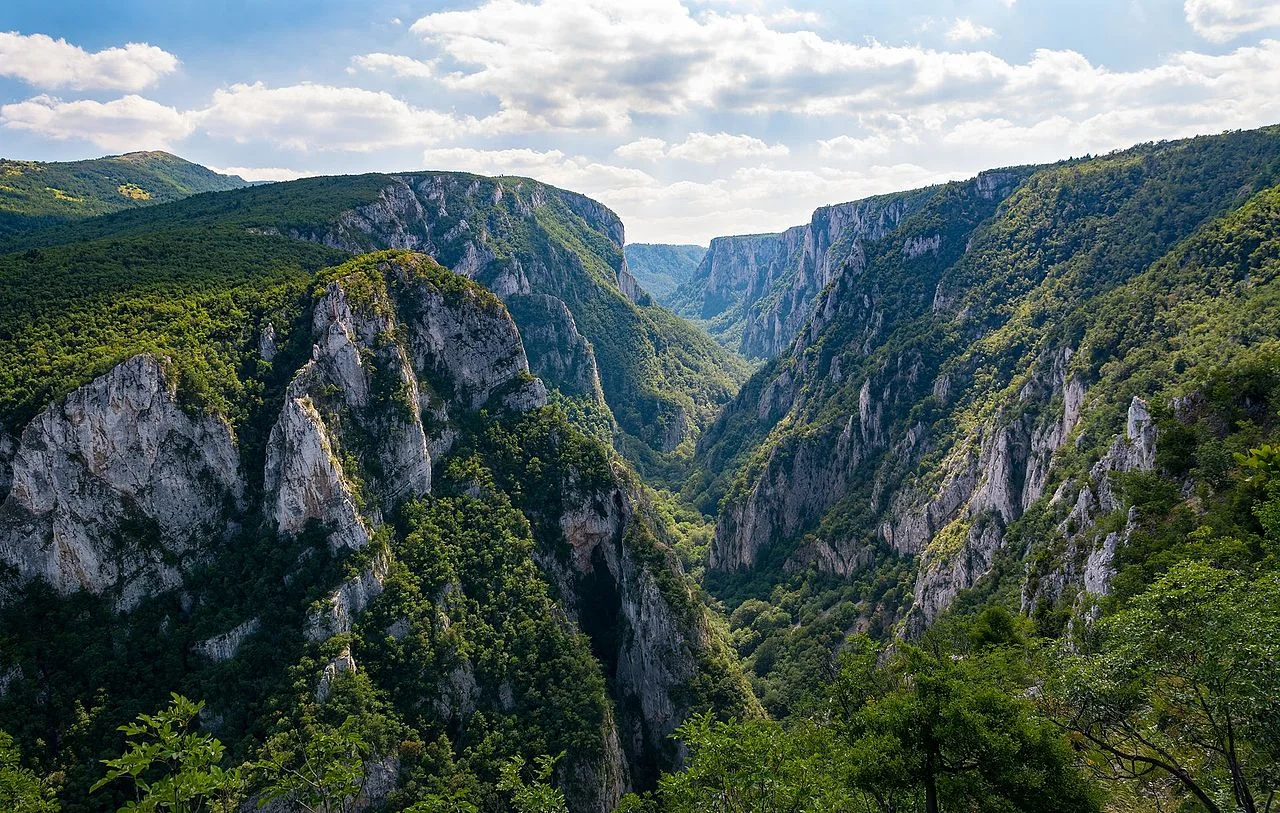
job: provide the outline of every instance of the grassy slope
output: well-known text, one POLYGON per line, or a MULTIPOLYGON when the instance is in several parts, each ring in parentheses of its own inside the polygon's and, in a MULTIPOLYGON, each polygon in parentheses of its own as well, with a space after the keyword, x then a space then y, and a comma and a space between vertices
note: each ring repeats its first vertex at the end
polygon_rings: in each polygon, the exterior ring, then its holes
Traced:
POLYGON ((246 182, 237 177, 222 175, 164 152, 139 152, 90 160, 48 163, 0 159, 0 236, 25 229, 171 201, 203 192, 229 190, 245 186, 246 182))

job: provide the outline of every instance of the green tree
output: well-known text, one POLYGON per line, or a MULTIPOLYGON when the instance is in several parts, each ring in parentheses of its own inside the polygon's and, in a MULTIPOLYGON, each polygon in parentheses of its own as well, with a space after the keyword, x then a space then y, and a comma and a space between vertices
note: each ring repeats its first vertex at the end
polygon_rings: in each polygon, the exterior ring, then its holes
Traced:
POLYGON ((786 811, 843 811, 853 809, 853 801, 843 782, 843 756, 830 731, 812 723, 802 721, 787 729, 777 721, 762 719, 725 722, 715 721, 709 713, 691 718, 676 731, 676 736, 690 748, 691 756, 687 770, 662 777, 658 794, 662 809, 671 813, 714 811, 718 813, 782 813, 786 811))
POLYGON ((1094 751, 1096 771, 1111 779, 1144 780, 1166 774, 1210 813, 1233 810, 1251 813, 1274 810, 1280 779, 1280 575, 1270 574, 1254 578, 1195 561, 1178 564, 1134 601, 1130 608, 1103 622, 1090 652, 1066 657, 1052 696, 1063 724, 1094 751))
POLYGON ((22 767, 18 748, 10 735, 0 730, 0 809, 17 813, 57 813, 59 806, 54 797, 54 793, 36 774, 22 767))
POLYGON ((304 729, 281 732, 269 738, 264 749, 265 757, 254 766, 263 783, 262 803, 278 800, 286 801, 310 813, 347 813, 355 808, 364 790, 367 777, 366 764, 373 756, 373 750, 359 732, 354 718, 348 718, 340 727, 334 727, 318 723, 307 725, 304 729))
MULTIPOLYGON (((882 666, 883 653, 869 638, 860 637, 853 640, 841 660, 841 670, 832 694, 839 726, 849 742, 850 781, 867 794, 883 812, 919 807, 930 813, 949 810, 1020 811, 1098 811, 1092 787, 1075 768, 1069 746, 1048 721, 1041 719, 1010 673, 1009 654, 1000 647, 957 654, 905 645, 882 666)), ((986 618, 974 640, 986 640, 1001 626, 986 618)))
POLYGON ((509 796, 513 812, 518 813, 568 813, 564 793, 550 784, 551 776, 559 757, 541 755, 534 762, 532 783, 526 783, 522 776, 525 763, 520 757, 513 757, 501 765, 498 789, 509 796))
POLYGON ((192 730, 193 722, 204 706, 203 701, 195 702, 175 693, 169 706, 153 715, 140 714, 135 722, 119 727, 126 736, 126 749, 120 758, 103 760, 108 769, 107 775, 92 786, 93 792, 123 777, 133 784, 135 799, 119 809, 123 812, 152 813, 158 811, 173 813, 229 813, 237 809, 242 797, 245 783, 240 768, 225 770, 220 767, 225 748, 216 738, 192 730))

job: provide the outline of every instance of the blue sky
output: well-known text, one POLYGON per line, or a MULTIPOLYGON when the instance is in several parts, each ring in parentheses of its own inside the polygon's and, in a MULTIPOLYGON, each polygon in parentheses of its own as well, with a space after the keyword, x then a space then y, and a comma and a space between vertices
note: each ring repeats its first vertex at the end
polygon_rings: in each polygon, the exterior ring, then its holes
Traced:
POLYGON ((1280 122, 1280 3, 1272 0, 930 0, 811 2, 800 0, 489 0, 410 2, 113 0, 109 3, 8 0, 0 10, 0 156, 56 161, 156 147, 252 179, 283 179, 306 174, 430 168, 529 175, 597 197, 622 214, 631 241, 704 242, 715 235, 775 230, 803 221, 819 205, 971 175, 984 168, 1103 152, 1134 143, 1280 122))

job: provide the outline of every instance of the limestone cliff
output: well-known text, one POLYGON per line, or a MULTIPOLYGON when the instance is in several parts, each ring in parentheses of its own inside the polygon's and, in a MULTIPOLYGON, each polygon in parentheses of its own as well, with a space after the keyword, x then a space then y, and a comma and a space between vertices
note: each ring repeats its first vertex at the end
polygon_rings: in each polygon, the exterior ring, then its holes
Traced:
POLYGON ((23 430, 12 461, 12 485, 0 511, 0 559, 14 569, 21 580, 41 578, 65 595, 78 590, 111 594, 123 610, 133 606, 146 595, 178 585, 183 562, 204 555, 222 537, 236 513, 244 483, 232 428, 220 417, 191 413, 179 403, 176 378, 167 372, 164 359, 145 354, 126 361, 47 408, 23 430))
MULTIPOLYGON (((83 590, 109 597, 126 620, 142 602, 176 608, 155 634, 162 637, 194 617, 200 633, 182 646, 195 670, 217 668, 262 648, 264 639, 290 641, 317 662, 311 696, 322 705, 352 676, 364 674, 361 619, 386 603, 394 573, 405 568, 396 551, 406 504, 433 494, 439 467, 465 442, 470 456, 490 426, 546 406, 548 390, 531 372, 524 341, 508 309, 496 296, 419 254, 383 251, 322 272, 295 327, 280 334, 267 318, 243 335, 262 371, 279 379, 278 391, 248 416, 262 440, 256 452, 224 418, 186 401, 168 361, 148 354, 130 359, 41 412, 3 452, 12 482, 0 512, 0 557, 13 573, 3 586, 9 595, 43 579, 66 597, 83 590), (208 606, 201 580, 248 538, 288 552, 281 570, 286 586, 321 573, 326 582, 296 585, 312 598, 302 614, 264 605, 208 606), (272 627, 282 617, 296 619, 293 632, 272 627)), ((679 764, 669 735, 705 698, 704 683, 730 681, 750 703, 742 677, 715 671, 716 640, 650 509, 625 466, 597 444, 594 454, 613 463, 605 490, 581 485, 574 475, 530 505, 530 518, 557 533, 537 538, 537 556, 557 597, 553 614, 576 644, 597 657, 611 679, 597 742, 575 745, 559 768, 573 810, 606 813, 636 784, 652 787, 658 769, 679 764), (564 546, 574 551, 567 561, 555 552, 564 546)), ((592 348, 576 331, 573 316, 558 298, 536 294, 512 295, 515 306, 541 312, 530 338, 572 394, 601 402, 592 348)), ((512 711, 511 687, 484 685, 484 672, 462 655, 442 682, 412 686, 443 723, 460 727, 496 696, 496 714, 512 711)), ((440 601, 440 629, 470 621, 459 597, 440 601)), ((379 786, 384 797, 398 782, 393 767, 379 786)), ((410 628, 396 620, 385 634, 404 639, 410 628)), ((14 681, 39 672, 14 665, 14 681)), ((501 581, 508 574, 485 571, 482 578, 501 581)))
POLYGON ((353 252, 390 248, 424 251, 454 271, 482 284, 508 304, 520 330, 540 350, 529 354, 532 372, 570 398, 583 398, 617 417, 620 429, 653 451, 666 452, 697 432, 726 399, 732 386, 745 377, 745 365, 698 333, 686 328, 655 304, 629 271, 623 250, 624 228, 618 216, 595 200, 527 179, 483 177, 450 173, 409 173, 392 176, 371 202, 346 210, 333 223, 289 231, 290 235, 353 252), (686 374, 691 364, 697 375, 686 374))
POLYGON ((860 273, 864 260, 863 243, 879 241, 896 228, 903 218, 927 200, 928 189, 818 208, 807 225, 794 227, 781 233, 715 238, 695 274, 672 295, 673 306, 684 315, 706 321, 712 334, 747 357, 771 358, 784 350, 809 318, 818 295, 839 276, 860 273))

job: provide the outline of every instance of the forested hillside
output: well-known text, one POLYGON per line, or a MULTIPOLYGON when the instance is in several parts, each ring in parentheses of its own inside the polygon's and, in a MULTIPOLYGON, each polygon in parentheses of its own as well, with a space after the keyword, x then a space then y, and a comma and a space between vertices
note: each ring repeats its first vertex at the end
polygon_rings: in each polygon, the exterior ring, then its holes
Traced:
POLYGON ((576 810, 608 810, 630 788, 651 786, 659 768, 674 766, 670 730, 692 709, 750 712, 755 702, 674 558, 675 532, 627 467, 607 446, 576 429, 529 369, 520 335, 495 295, 417 253, 374 253, 337 266, 341 252, 292 238, 195 225, 202 240, 178 230, 161 243, 138 235, 32 250, 7 258, 29 281, 69 267, 92 293, 74 310, 50 288, 30 284, 11 310, 48 325, 13 351, 13 396, 4 409, 17 431, 6 437, 0 551, 5 563, 4 674, 0 724, 44 773, 57 772, 65 810, 113 809, 128 793, 122 783, 91 794, 99 763, 120 748, 113 730, 139 712, 162 707, 173 690, 207 701, 204 720, 236 757, 276 760, 275 787, 318 748, 355 749, 354 792, 383 804, 463 794, 491 810, 504 806, 503 764, 555 756, 555 782, 576 810))
POLYGON ((238 177, 223 175, 164 152, 136 152, 118 156, 71 162, 37 162, 0 159, 0 238, 17 231, 133 208, 177 200, 197 193, 228 190, 246 186, 246 182, 238 177))

